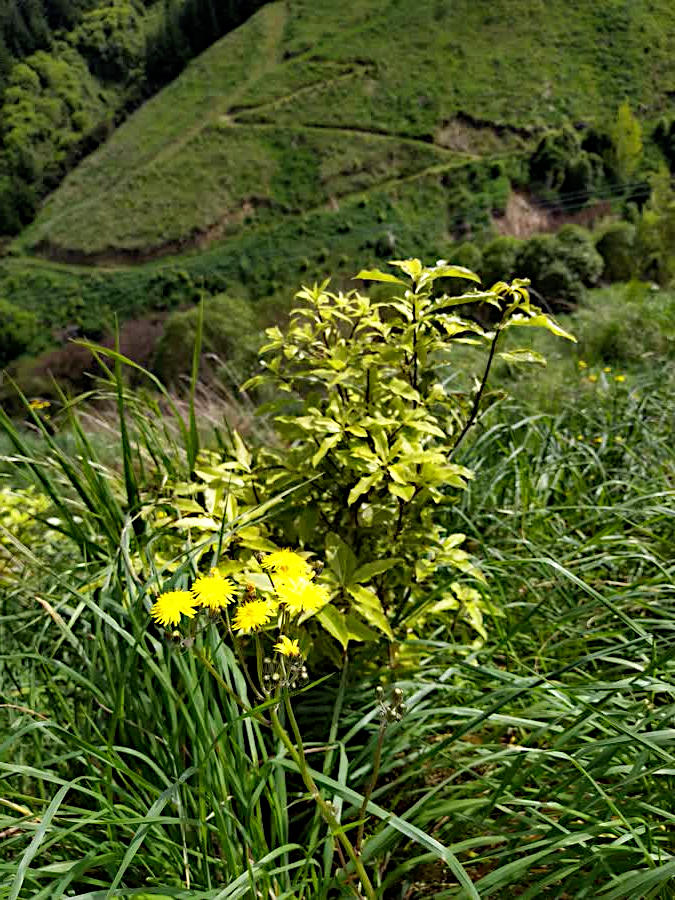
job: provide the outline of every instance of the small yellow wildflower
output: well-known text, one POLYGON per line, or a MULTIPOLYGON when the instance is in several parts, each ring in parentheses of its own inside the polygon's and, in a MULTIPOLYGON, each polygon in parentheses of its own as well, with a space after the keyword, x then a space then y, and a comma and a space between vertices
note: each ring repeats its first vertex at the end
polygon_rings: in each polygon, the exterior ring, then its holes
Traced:
POLYGON ((624 442, 624 438, 620 435, 615 437, 615 442, 621 444, 625 443, 624 442))
POLYGON ((595 374, 590 374, 588 377, 589 382, 593 383, 597 382, 598 378, 599 377, 595 374))
POLYGON ((300 656, 301 653, 298 640, 294 639, 291 639, 284 635, 281 635, 279 641, 274 645, 274 649, 285 656, 294 657, 300 656))
POLYGON ((610 373, 611 373, 612 370, 610 366, 607 366, 603 368, 603 372, 607 374, 610 373))
POLYGON ((577 364, 579 368, 579 369, 583 370, 587 368, 589 366, 588 365, 584 360, 580 359, 577 364))
POLYGON ((617 382, 621 383, 625 382, 626 378, 625 374, 619 374, 614 376, 614 381, 617 382))
POLYGON ((309 612, 315 612, 324 606, 329 600, 329 593, 327 587, 315 583, 304 577, 284 578, 279 580, 276 586, 279 602, 285 604, 290 613, 309 612))
POLYGON ((176 626, 179 622, 182 614, 191 619, 195 614, 196 600, 190 591, 170 591, 161 594, 151 608, 150 613, 153 619, 166 628, 169 624, 176 626))
POLYGON ((48 401, 39 399, 35 399, 30 402, 29 407, 32 410, 39 410, 47 408, 51 406, 51 403, 48 401))
POLYGON ((584 435, 582 434, 578 434, 577 436, 577 440, 579 441, 583 441, 584 439, 584 435))
POLYGON ((267 601, 263 600, 252 600, 242 604, 238 608, 234 618, 233 626, 239 633, 250 632, 263 626, 269 622, 274 610, 274 606, 267 601))
POLYGON ((215 611, 230 603, 235 592, 235 588, 231 581, 225 578, 213 569, 209 575, 202 575, 194 582, 191 589, 197 601, 203 606, 215 611))
POLYGON ((596 436, 593 440, 593 442, 597 444, 601 444, 603 440, 602 436, 596 436))
POLYGON ((262 560, 261 564, 263 568, 270 570, 277 574, 289 578, 296 578, 300 577, 309 578, 313 577, 313 570, 304 558, 289 549, 283 549, 269 554, 262 560))

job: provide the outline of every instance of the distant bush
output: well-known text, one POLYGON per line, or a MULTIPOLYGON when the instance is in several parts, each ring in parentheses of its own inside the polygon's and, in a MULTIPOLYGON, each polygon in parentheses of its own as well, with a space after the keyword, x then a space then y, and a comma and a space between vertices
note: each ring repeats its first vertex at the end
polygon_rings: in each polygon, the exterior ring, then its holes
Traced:
POLYGON ((638 220, 636 237, 641 276, 655 281, 664 286, 671 284, 675 278, 675 195, 669 171, 663 166, 651 179, 651 195, 638 220))
POLYGON ((111 0, 108 4, 94 9, 84 14, 78 26, 69 36, 69 40, 86 59, 92 72, 103 80, 127 82, 142 75, 145 63, 146 43, 142 15, 134 7, 131 0, 111 0))
POLYGON ((35 341, 39 333, 39 325, 37 317, 31 312, 18 308, 5 299, 0 298, 0 366, 4 366, 27 351, 35 341))
POLYGON ((604 263, 603 276, 604 280, 610 282, 627 281, 632 278, 636 271, 637 266, 636 253, 636 227, 628 222, 614 222, 603 230, 596 242, 596 248, 604 263))
POLYGON ((653 140, 662 152, 666 160, 671 171, 675 170, 675 118, 663 117, 658 122, 652 134, 653 140))
MULTIPOLYGON (((256 359, 259 326, 249 302, 223 295, 206 298, 205 303, 202 344, 202 377, 207 379, 224 367, 230 384, 239 384, 251 371, 256 359)), ((175 384, 190 371, 199 314, 198 306, 190 309, 175 312, 168 317, 154 356, 153 371, 168 384, 175 384)))
POLYGON ((575 275, 585 286, 593 286, 598 282, 603 270, 603 260, 596 248, 591 233, 582 227, 577 225, 569 224, 564 226, 557 232, 556 239, 562 250, 562 254, 565 263, 575 275))
POLYGON ((454 264, 462 266, 482 275, 483 263, 483 255, 480 248, 473 243, 468 241, 462 243, 452 250, 452 259, 454 264))
POLYGON ((509 236, 500 236, 489 242, 483 249, 482 256, 482 269, 480 269, 484 285, 488 286, 499 280, 509 280, 517 276, 516 267, 516 260, 524 242, 517 238, 509 236))
POLYGON ((597 283, 603 268, 602 258, 595 248, 590 233, 579 226, 569 225, 564 227, 555 235, 537 235, 524 242, 516 257, 516 270, 529 273, 534 288, 549 304, 565 306, 575 305, 583 299, 585 286, 591 286, 597 283))
POLYGON ((580 136, 570 127, 565 127, 560 130, 548 132, 541 140, 530 159, 529 172, 529 179, 535 189, 546 194, 571 195, 575 199, 569 201, 567 205, 582 208, 605 176, 605 163, 600 156, 583 148, 580 136))

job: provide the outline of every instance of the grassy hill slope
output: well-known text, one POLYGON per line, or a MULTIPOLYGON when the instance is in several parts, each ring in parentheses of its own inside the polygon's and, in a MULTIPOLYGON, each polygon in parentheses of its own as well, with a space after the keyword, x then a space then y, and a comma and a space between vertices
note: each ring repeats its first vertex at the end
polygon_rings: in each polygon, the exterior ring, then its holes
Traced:
MULTIPOLYGON (((566 121, 607 123, 625 97, 644 120, 667 110, 675 84, 675 64, 667 43, 675 28, 675 7, 667 0, 581 2, 573 11, 565 0, 512 0, 490 4, 481 0, 346 0, 338 6, 328 0, 290 0, 272 3, 193 62, 182 76, 134 114, 102 148, 82 163, 48 201, 20 242, 23 247, 83 261, 104 257, 136 259, 220 241, 315 211, 336 212, 377 193, 401 209, 402 215, 433 222, 440 238, 450 230, 462 204, 455 187, 471 191, 476 165, 519 156, 543 129, 566 121)), ((505 169, 483 166, 481 183, 475 189, 489 191, 505 169)))

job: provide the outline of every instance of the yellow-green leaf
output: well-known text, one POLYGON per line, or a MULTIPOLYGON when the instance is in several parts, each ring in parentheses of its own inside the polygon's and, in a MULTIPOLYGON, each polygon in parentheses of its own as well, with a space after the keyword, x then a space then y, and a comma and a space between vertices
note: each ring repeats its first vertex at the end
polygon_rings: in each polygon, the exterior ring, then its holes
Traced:
POLYGON ((393 557, 382 559, 359 566, 352 576, 352 581, 356 583, 364 583, 370 581, 373 577, 386 571, 402 561, 400 557, 393 557))
POLYGON ((354 601, 355 607, 359 613, 365 620, 385 634, 391 641, 395 638, 389 622, 379 599, 374 591, 363 586, 357 585, 349 588, 348 591, 354 601))
POLYGON ((415 487, 412 485, 403 485, 393 482, 388 485, 389 493, 405 502, 410 502, 414 495, 415 491, 415 487))
POLYGON ((416 258, 410 258, 412 259, 391 261, 389 265, 396 266, 406 273, 410 278, 414 280, 418 278, 422 272, 422 265, 420 260, 416 258))
POLYGON ((480 283, 481 279, 476 273, 462 266, 442 264, 430 269, 426 270, 420 279, 420 287, 441 277, 461 278, 480 283))
POLYGON ((313 468, 317 466, 321 460, 325 457, 328 452, 340 442, 342 435, 338 433, 339 434, 333 434, 325 438, 321 443, 319 448, 312 458, 312 462, 313 468))
POLYGON ((540 327, 548 330, 555 335, 576 343, 577 341, 576 337, 566 331, 551 317, 543 313, 531 317, 515 316, 508 321, 507 326, 526 327, 540 327))
POLYGON ((361 270, 355 277, 355 279, 392 283, 405 285, 405 282, 390 273, 383 272, 379 270, 361 270))
POLYGON ((380 481, 382 477, 382 474, 379 470, 371 475, 363 476, 351 490, 348 497, 348 505, 351 506, 361 496, 369 491, 374 485, 380 481))
POLYGON ((348 645, 350 637, 346 617, 332 605, 328 604, 321 609, 316 615, 316 617, 328 633, 338 641, 345 650, 348 645))

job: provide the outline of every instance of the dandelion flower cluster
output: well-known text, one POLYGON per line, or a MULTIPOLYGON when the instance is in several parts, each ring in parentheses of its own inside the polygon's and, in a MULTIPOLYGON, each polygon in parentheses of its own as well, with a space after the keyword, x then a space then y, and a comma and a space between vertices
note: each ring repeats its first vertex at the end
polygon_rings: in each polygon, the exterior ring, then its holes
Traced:
POLYGON ((329 593, 325 586, 317 584, 305 577, 282 578, 276 586, 276 590, 279 602, 285 605, 288 611, 292 614, 303 612, 315 613, 329 601, 329 593))
POLYGON ((207 607, 214 612, 227 605, 232 601, 235 591, 235 587, 229 579, 225 578, 212 568, 210 575, 201 575, 193 584, 191 590, 198 603, 203 607, 207 607))
MULTIPOLYGON (((314 581, 315 571, 304 558, 289 549, 281 549, 268 554, 261 560, 261 567, 273 576, 271 584, 274 593, 262 598, 252 583, 247 584, 245 589, 213 568, 208 574, 199 575, 188 590, 175 590, 161 593, 149 612, 155 621, 166 628, 178 625, 183 615, 192 620, 200 607, 214 613, 234 602, 236 593, 243 594, 234 611, 231 622, 232 629, 239 635, 254 633, 275 623, 279 612, 279 628, 284 630, 291 617, 304 613, 314 614, 330 601, 329 588, 314 581)), ((302 657, 299 641, 284 634, 277 634, 274 650, 286 657, 302 657)))
POLYGON ((313 576, 313 571, 311 567, 304 558, 289 549, 283 549, 269 554, 262 560, 261 564, 263 568, 285 578, 294 578, 303 577, 309 579, 313 576))
POLYGON ((192 618, 196 613, 195 607, 197 602, 191 591, 178 590, 161 593, 151 608, 150 613, 153 619, 165 627, 178 624, 182 615, 192 618))
POLYGON ((266 600, 251 600, 240 605, 237 610, 234 618, 233 627, 240 633, 249 633, 260 628, 269 622, 274 612, 274 604, 266 600))

